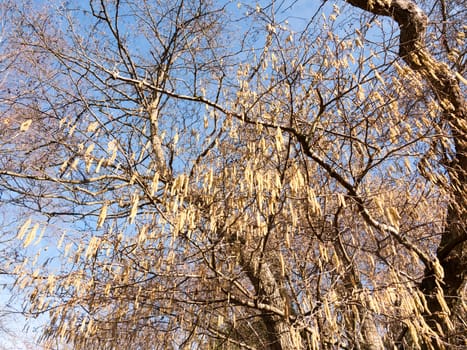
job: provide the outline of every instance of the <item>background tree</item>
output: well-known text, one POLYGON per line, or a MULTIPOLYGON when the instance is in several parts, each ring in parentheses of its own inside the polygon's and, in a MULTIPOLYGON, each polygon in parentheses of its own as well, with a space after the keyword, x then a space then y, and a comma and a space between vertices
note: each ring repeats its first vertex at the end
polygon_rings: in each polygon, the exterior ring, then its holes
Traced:
POLYGON ((465 67, 464 33, 459 29, 466 11, 461 4, 430 3, 443 20, 428 27, 433 43, 425 46, 426 15, 410 1, 348 1, 349 5, 324 3, 303 22, 292 16, 294 7, 308 4, 266 2, 255 5, 202 1, 91 1, 84 7, 71 3, 47 9, 25 4, 12 8, 8 52, 15 53, 15 61, 3 73, 10 89, 2 97, 2 144, 0 180, 5 208, 22 219, 17 229, 23 258, 7 268, 16 276, 15 288, 25 294, 24 313, 48 316, 42 339, 46 345, 62 340, 76 348, 112 349, 126 347, 134 349, 201 348, 302 349, 460 348, 465 345, 465 103, 460 84, 465 67), (448 29, 443 23, 448 20, 457 21, 448 29))

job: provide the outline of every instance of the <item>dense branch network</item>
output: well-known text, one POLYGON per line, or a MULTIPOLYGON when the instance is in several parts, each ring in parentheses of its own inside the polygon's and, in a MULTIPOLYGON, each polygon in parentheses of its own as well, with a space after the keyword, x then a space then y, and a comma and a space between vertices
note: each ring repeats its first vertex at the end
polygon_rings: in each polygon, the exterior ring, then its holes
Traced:
MULTIPOLYGON (((21 208, 28 217, 19 227, 18 236, 23 250, 41 248, 39 234, 47 236, 49 226, 55 225, 49 253, 14 265, 17 287, 28 292, 24 313, 37 315, 51 312, 44 337, 72 343, 77 348, 149 348, 192 347, 238 349, 405 348, 434 348, 460 343, 459 323, 454 313, 464 280, 465 206, 465 102, 455 73, 430 54, 424 43, 427 17, 412 0, 346 1, 351 5, 375 15, 394 18, 400 29, 399 55, 409 68, 393 60, 386 45, 364 47, 362 31, 356 30, 358 37, 338 29, 339 7, 296 34, 282 18, 276 4, 264 7, 239 4, 240 10, 213 1, 157 1, 151 2, 90 1, 93 26, 74 24, 73 11, 68 12, 70 30, 59 40, 47 30, 54 26, 40 15, 18 21, 19 46, 29 62, 48 62, 32 66, 33 74, 21 67, 17 71, 44 90, 6 99, 12 109, 0 112, 17 119, 4 123, 0 141, 12 154, 0 153, 1 202, 21 208), (430 161, 437 162, 436 143, 448 139, 446 173, 435 181, 417 168, 430 161), (420 76, 428 82, 431 92, 421 87, 420 76), (47 258, 56 252, 57 260, 47 258)), ((352 26, 368 29, 372 24, 365 20, 352 26)))
POLYGON ((467 237, 467 120, 466 102, 458 80, 465 81, 462 77, 456 75, 445 63, 437 61, 428 51, 425 44, 425 34, 427 26, 427 17, 421 9, 411 0, 377 0, 373 1, 347 0, 348 3, 376 15, 388 16, 394 19, 399 25, 400 32, 399 55, 413 70, 419 73, 429 83, 434 94, 444 113, 444 121, 449 124, 454 145, 451 161, 447 168, 450 178, 451 202, 448 209, 446 219, 446 226, 437 251, 437 256, 444 270, 442 274, 435 274, 432 266, 427 266, 426 274, 421 287, 428 296, 429 308, 435 315, 427 317, 432 327, 436 329, 435 322, 447 324, 448 329, 453 328, 447 319, 442 316, 442 311, 450 313, 439 302, 435 297, 440 291, 438 281, 441 285, 452 313, 459 298, 463 297, 467 266, 465 260, 467 237))

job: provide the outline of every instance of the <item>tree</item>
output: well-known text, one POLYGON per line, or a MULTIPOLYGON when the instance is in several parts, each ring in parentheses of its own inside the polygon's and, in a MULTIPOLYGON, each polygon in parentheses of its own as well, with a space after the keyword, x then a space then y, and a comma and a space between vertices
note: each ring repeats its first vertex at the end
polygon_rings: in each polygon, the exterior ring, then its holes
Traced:
MULTIPOLYGON (((441 109, 442 116, 436 122, 444 124, 451 139, 451 146, 443 150, 443 159, 448 183, 442 182, 442 186, 448 187, 449 199, 445 221, 441 237, 434 260, 425 261, 425 274, 420 286, 422 291, 427 297, 427 307, 429 311, 425 318, 434 331, 440 330, 439 325, 448 334, 455 328, 448 316, 460 299, 465 298, 465 275, 467 268, 465 256, 466 252, 466 215, 467 201, 466 185, 467 175, 467 114, 465 104, 465 95, 461 89, 459 81, 467 82, 460 74, 465 72, 465 51, 459 51, 451 47, 448 37, 452 38, 453 32, 447 30, 448 13, 458 11, 465 15, 465 8, 455 2, 449 10, 444 0, 437 3, 443 15, 441 38, 443 47, 449 63, 436 59, 426 47, 425 36, 427 25, 427 17, 417 5, 410 1, 396 1, 371 3, 370 1, 348 1, 353 5, 378 15, 393 17, 400 27, 399 55, 411 69, 415 71, 429 83, 432 91, 441 109)), ((465 32, 454 32, 454 36, 461 37, 465 36, 465 32)), ((465 322, 461 327, 465 328, 465 322)))
POLYGON ((23 243, 16 262, 6 267, 16 277, 15 290, 25 295, 24 312, 29 315, 48 315, 42 339, 46 345, 61 341, 79 349, 167 349, 174 348, 261 349, 372 349, 391 348, 456 349, 465 345, 466 140, 465 99, 461 86, 465 70, 464 5, 437 1, 423 5, 438 10, 443 22, 427 27, 425 12, 411 1, 350 1, 333 5, 323 2, 303 23, 292 16, 295 2, 264 2, 254 6, 202 0, 159 1, 91 1, 84 7, 70 3, 47 9, 25 3, 11 9, 8 49, 16 57, 3 73, 10 89, 2 94, 2 145, 0 179, 4 206, 20 218, 17 237, 23 243), (428 48, 423 38, 428 27, 433 42, 428 48))

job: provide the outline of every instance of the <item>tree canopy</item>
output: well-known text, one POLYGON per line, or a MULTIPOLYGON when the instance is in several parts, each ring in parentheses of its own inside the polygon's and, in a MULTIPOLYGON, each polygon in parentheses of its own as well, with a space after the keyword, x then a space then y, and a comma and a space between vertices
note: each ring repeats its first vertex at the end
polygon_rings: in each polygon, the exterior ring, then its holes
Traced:
POLYGON ((461 349, 467 345, 466 275, 467 267, 467 125, 465 97, 467 10, 462 1, 429 0, 267 1, 250 2, 198 0, 94 0, 58 2, 20 1, 1 4, 0 45, 0 199, 3 224, 1 270, 12 282, 10 287, 26 316, 45 319, 39 341, 47 348, 114 349, 461 349))

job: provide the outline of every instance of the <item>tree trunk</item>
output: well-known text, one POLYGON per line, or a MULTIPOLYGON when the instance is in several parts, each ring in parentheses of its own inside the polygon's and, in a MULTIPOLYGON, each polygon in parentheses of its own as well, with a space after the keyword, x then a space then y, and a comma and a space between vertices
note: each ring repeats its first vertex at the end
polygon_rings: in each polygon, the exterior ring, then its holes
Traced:
POLYGON ((268 349, 273 350, 285 350, 294 349, 299 350, 303 348, 301 338, 298 332, 293 328, 288 319, 290 307, 287 299, 282 296, 280 286, 269 266, 267 262, 260 262, 260 258, 259 254, 246 257, 244 253, 241 253, 242 264, 244 267, 249 278, 255 287, 257 297, 259 302, 266 303, 280 310, 284 310, 284 316, 278 315, 271 312, 263 311, 261 317, 266 327, 268 333, 267 336, 268 349))

